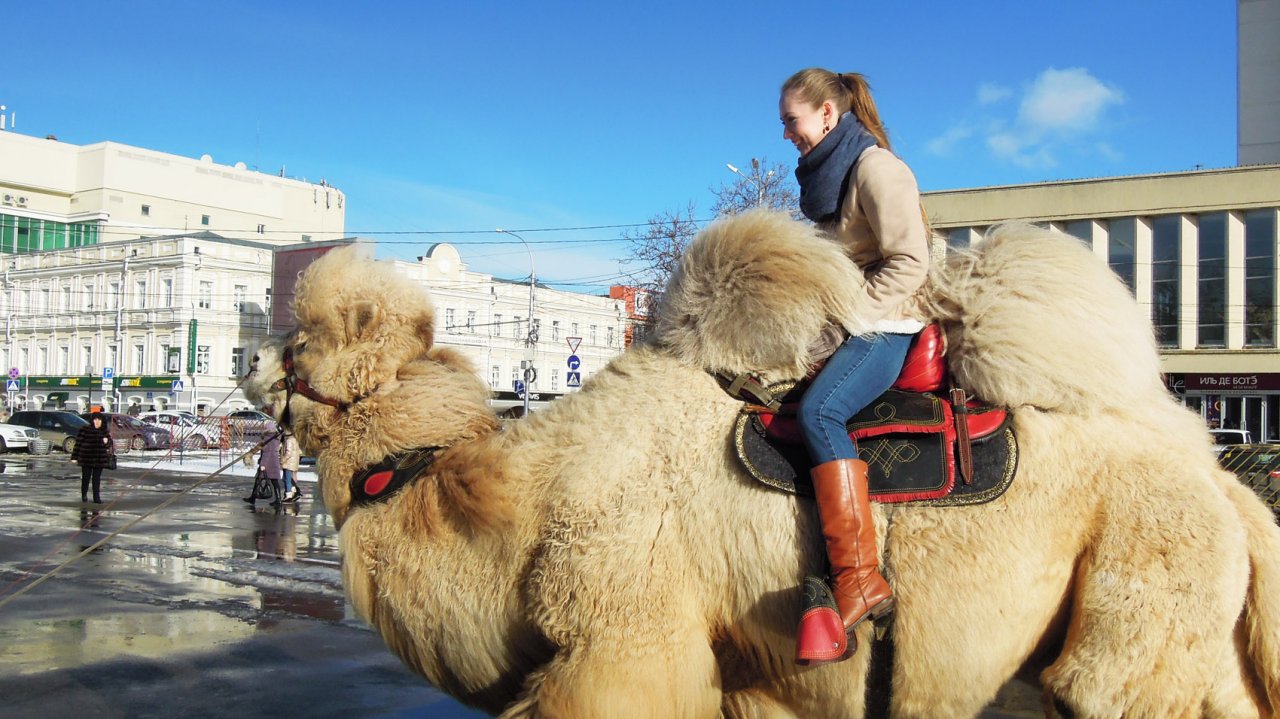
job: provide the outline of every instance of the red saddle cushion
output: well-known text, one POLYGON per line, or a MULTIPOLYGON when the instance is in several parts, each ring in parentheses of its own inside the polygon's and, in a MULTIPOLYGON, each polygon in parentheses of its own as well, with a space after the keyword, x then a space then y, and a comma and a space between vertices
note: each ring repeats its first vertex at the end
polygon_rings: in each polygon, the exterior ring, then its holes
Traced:
POLYGON ((945 354, 945 340, 940 324, 934 323, 925 327, 917 336, 907 354, 903 368, 892 388, 910 392, 934 392, 941 389, 946 372, 945 354))

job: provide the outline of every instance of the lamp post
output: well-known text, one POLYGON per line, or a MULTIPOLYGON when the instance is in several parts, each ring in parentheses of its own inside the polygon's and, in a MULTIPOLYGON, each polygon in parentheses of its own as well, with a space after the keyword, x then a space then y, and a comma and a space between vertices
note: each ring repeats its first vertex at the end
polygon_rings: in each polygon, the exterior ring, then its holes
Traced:
POLYGON ((755 207, 761 207, 764 203, 765 182, 775 173, 771 169, 761 178, 759 173, 760 167, 760 161, 756 158, 752 158, 751 162, 752 168, 752 175, 749 176, 740 171, 737 167, 730 163, 726 163, 726 166, 730 171, 751 183, 755 186, 757 193, 755 207))
POLYGON ((527 417, 529 413, 529 397, 532 383, 536 378, 536 371, 533 366, 534 346, 536 339, 534 320, 536 278, 536 269, 531 247, 527 241, 517 233, 497 227, 496 232, 510 235, 521 241, 524 245, 528 254, 530 265, 529 301, 528 316, 528 331, 526 337, 526 351, 527 364, 524 369, 523 374, 524 385, 523 412, 522 417, 527 417))

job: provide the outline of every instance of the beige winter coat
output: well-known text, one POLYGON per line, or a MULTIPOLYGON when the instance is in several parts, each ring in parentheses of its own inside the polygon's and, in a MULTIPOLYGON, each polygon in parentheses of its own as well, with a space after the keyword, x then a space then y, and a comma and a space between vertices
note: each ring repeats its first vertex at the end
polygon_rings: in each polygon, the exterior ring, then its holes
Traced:
POLYGON ((290 434, 285 434, 281 443, 280 450, 281 469, 288 470, 296 473, 298 471, 301 457, 298 443, 295 437, 290 434))
POLYGON ((866 289, 870 314, 866 319, 875 331, 910 333, 923 328, 922 317, 915 298, 925 283, 930 257, 930 244, 922 216, 918 186, 913 174, 906 164, 890 151, 874 145, 863 152, 855 166, 854 178, 842 203, 839 217, 825 227, 845 248, 850 257, 862 268, 868 281, 866 289))

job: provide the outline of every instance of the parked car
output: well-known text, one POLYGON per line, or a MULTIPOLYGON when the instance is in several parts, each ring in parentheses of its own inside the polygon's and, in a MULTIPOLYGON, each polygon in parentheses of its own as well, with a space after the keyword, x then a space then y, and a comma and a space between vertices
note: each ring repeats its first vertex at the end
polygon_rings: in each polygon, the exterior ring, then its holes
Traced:
MULTIPOLYGON (((144 449, 167 449, 173 444, 172 436, 168 430, 144 423, 134 417, 119 413, 101 413, 105 419, 111 437, 117 452, 131 451, 140 451, 144 449)), ((92 414, 87 413, 80 416, 87 420, 92 414)))
POLYGON ((36 429, 40 438, 47 440, 53 445, 69 453, 74 449, 75 438, 81 428, 87 425, 86 421, 73 412, 58 410, 21 410, 14 413, 7 422, 10 424, 24 426, 36 429))
POLYGON ((1234 445, 1226 447, 1219 456, 1219 462, 1223 468, 1236 474, 1239 479, 1253 490, 1273 511, 1280 521, 1280 446, 1272 444, 1252 444, 1250 445, 1234 445))
POLYGON ((1252 444, 1251 436, 1249 430, 1233 429, 1211 429, 1210 432, 1214 440, 1214 444, 1213 448, 1215 452, 1220 452, 1228 446, 1235 445, 1252 444))
POLYGON ((214 422, 200 420, 193 413, 186 411, 149 411, 140 413, 138 419, 147 424, 157 426, 168 430, 176 442, 180 442, 183 447, 189 449, 203 449, 209 447, 217 447, 220 443, 222 434, 220 426, 214 422))
POLYGON ((18 449, 29 449, 31 441, 39 437, 38 431, 34 428, 5 423, 0 425, 0 453, 18 449))
POLYGON ((258 410, 237 410, 225 416, 224 421, 233 441, 241 441, 258 442, 277 431, 276 421, 268 415, 258 410))

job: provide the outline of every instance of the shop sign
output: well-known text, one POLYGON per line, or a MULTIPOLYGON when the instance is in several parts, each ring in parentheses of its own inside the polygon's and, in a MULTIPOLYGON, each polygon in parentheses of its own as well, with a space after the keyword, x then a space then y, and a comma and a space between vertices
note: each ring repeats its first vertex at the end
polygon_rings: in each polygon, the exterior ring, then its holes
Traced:
POLYGON ((1280 390, 1280 373, 1185 373, 1180 375, 1171 375, 1168 381, 1172 384, 1180 376, 1183 391, 1192 392, 1236 392, 1275 391, 1280 390))

